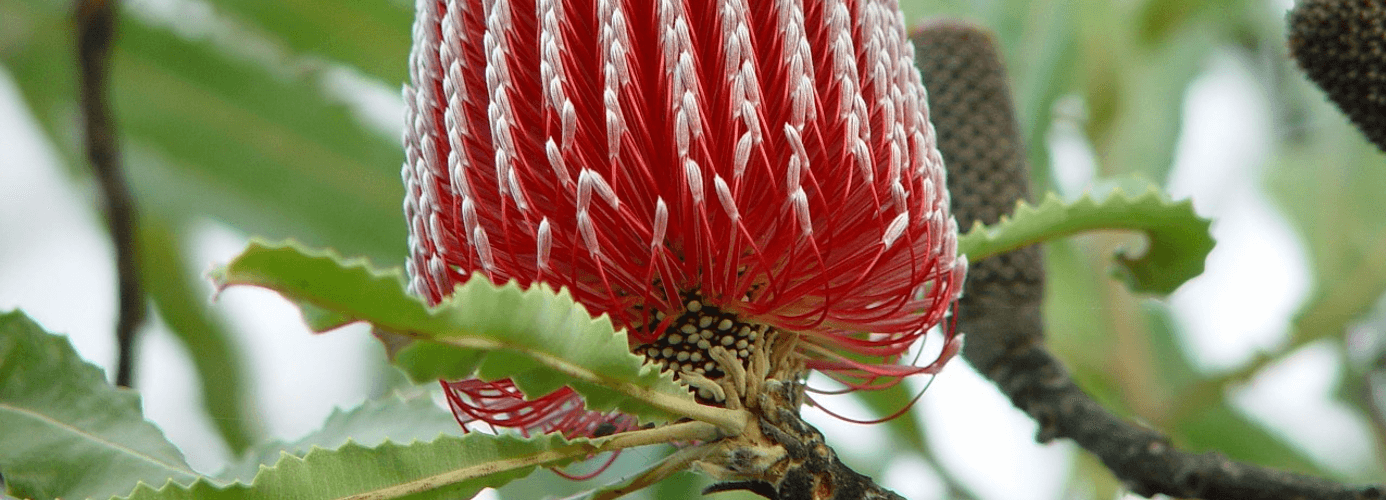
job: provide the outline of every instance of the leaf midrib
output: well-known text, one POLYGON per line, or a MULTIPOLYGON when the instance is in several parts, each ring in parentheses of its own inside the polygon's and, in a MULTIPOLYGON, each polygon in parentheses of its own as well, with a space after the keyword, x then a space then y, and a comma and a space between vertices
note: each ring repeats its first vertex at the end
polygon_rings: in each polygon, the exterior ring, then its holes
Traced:
POLYGON ((174 464, 170 464, 160 459, 122 444, 114 442, 85 430, 35 411, 0 401, 0 411, 28 418, 69 433, 84 437, 118 451, 169 471, 175 472, 195 478, 202 477, 197 473, 190 469, 174 464))

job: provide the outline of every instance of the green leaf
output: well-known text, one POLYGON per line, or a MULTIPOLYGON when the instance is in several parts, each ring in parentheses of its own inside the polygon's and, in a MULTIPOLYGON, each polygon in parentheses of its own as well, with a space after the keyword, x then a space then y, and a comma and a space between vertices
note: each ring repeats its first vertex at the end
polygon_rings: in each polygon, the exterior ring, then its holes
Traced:
POLYGON ((397 139, 367 131, 343 105, 327 97, 321 87, 321 71, 285 76, 262 64, 238 59, 211 41, 186 41, 170 31, 136 22, 123 23, 113 62, 113 97, 122 132, 130 138, 130 174, 141 200, 155 209, 171 214, 204 213, 256 234, 292 235, 378 258, 396 258, 404 252, 405 230, 399 206, 404 194, 398 171, 404 155, 397 139))
POLYGON ((1150 395, 1156 398, 1167 397, 1171 394, 1178 394, 1199 382, 1201 377, 1184 346, 1180 345, 1179 332, 1179 325, 1169 304, 1164 301, 1147 301, 1140 304, 1146 320, 1149 357, 1152 371, 1160 376, 1159 393, 1150 395))
POLYGON ((407 58, 411 42, 410 30, 414 3, 400 0, 374 0, 347 2, 335 0, 217 0, 212 3, 237 18, 267 32, 298 53, 319 55, 351 65, 396 87, 407 78, 407 58))
POLYGON ((0 63, 13 77, 28 106, 55 144, 59 153, 74 167, 84 166, 78 146, 77 87, 75 37, 72 29, 71 6, 61 2, 32 0, 0 0, 0 48, 0 63))
POLYGON ((110 387, 100 369, 82 360, 64 337, 49 334, 19 311, 0 315, 0 428, 5 442, 0 448, 0 467, 8 494, 35 499, 106 497, 128 491, 138 481, 162 484, 171 480, 188 483, 196 477, 180 453, 153 424, 143 418, 139 397, 134 391, 110 387))
POLYGON ((1042 315, 1046 332, 1052 332, 1046 340, 1048 346, 1063 362, 1083 388, 1105 405, 1116 395, 1106 390, 1094 393, 1093 387, 1111 389, 1109 381, 1096 382, 1107 377, 1105 370, 1111 363, 1110 353, 1114 349, 1116 340, 1107 327, 1116 311, 1101 306, 1093 307, 1087 304, 1101 304, 1106 294, 1104 278, 1093 271, 1088 255, 1077 238, 1051 240, 1043 244, 1044 268, 1046 272, 1042 315), (1073 307, 1081 303, 1084 307, 1073 307))
POLYGON ((360 259, 345 261, 332 252, 306 250, 295 244, 270 244, 255 241, 244 253, 212 275, 219 286, 252 285, 274 290, 314 314, 304 314, 310 328, 320 332, 353 321, 367 321, 377 328, 396 355, 393 361, 417 381, 475 375, 490 380, 510 377, 525 394, 535 398, 567 385, 583 395, 590 410, 618 410, 646 421, 670 421, 688 417, 740 429, 740 413, 695 404, 689 391, 630 352, 625 333, 616 331, 607 317, 594 319, 564 291, 555 292, 542 284, 523 291, 513 282, 500 287, 476 275, 435 308, 430 308, 404 291, 404 280, 400 270, 379 271, 360 259), (407 336, 401 347, 394 337, 407 336))
POLYGON ((1023 139, 1028 146, 1028 157, 1035 186, 1054 186, 1050 154, 1047 140, 1055 123, 1056 103, 1062 97, 1073 92, 1074 80, 1082 76, 1081 53, 1077 46, 1078 28, 1081 24, 1074 1, 1070 0, 1031 1, 1024 9, 1010 8, 997 9, 1000 15, 1010 21, 1014 28, 1000 32, 1006 55, 1005 63, 1012 78, 1017 118, 1023 139))
MULTIPOLYGON (((224 222, 248 233, 299 237, 372 258, 397 258, 405 253, 405 231, 400 204, 404 193, 398 174, 403 157, 397 133, 380 134, 365 127, 347 107, 324 91, 328 66, 287 55, 276 67, 244 56, 213 37, 184 38, 174 28, 150 21, 150 15, 121 15, 112 60, 112 105, 129 179, 143 210, 166 214, 169 219, 205 217, 224 222)), ((0 0, 0 61, 13 75, 27 103, 74 173, 88 175, 80 150, 70 3, 41 0, 0 0)), ((242 44, 255 46, 267 41, 251 37, 242 44)), ((407 39, 407 27, 398 34, 407 39)))
POLYGON ((1295 447, 1285 442, 1283 438, 1267 430, 1260 424, 1242 415, 1224 399, 1181 422, 1177 422, 1174 430, 1175 442, 1178 446, 1194 451, 1215 450, 1222 452, 1232 459, 1278 469, 1282 469, 1321 477, 1332 475, 1295 447))
MULTIPOLYGON (((1301 235, 1314 278, 1313 289, 1293 320, 1291 345, 1302 345, 1324 338, 1342 338, 1354 321, 1368 313, 1386 291, 1386 261, 1380 257, 1386 253, 1386 212, 1381 209, 1380 195, 1386 191, 1386 156, 1371 145, 1329 103, 1319 102, 1306 111, 1311 115, 1306 120, 1319 125, 1314 134, 1279 142, 1268 180, 1268 190, 1285 212, 1286 217, 1301 235)), ((1318 89, 1307 89, 1317 97, 1318 89)))
POLYGON ((338 449, 350 441, 366 447, 374 447, 389 441, 400 443, 416 441, 432 441, 442 434, 460 436, 463 431, 451 414, 434 403, 426 394, 406 399, 395 396, 376 401, 369 401, 360 406, 347 411, 335 410, 326 420, 321 428, 294 442, 275 441, 257 447, 240 460, 218 474, 218 478, 230 482, 250 483, 262 465, 273 465, 283 453, 299 456, 305 455, 315 447, 326 449, 338 449))
POLYGON ((1072 460, 1072 470, 1068 479, 1065 491, 1059 498, 1119 498, 1125 496, 1127 489, 1120 480, 1116 479, 1111 471, 1097 456, 1087 453, 1074 453, 1072 460))
POLYGON ((1170 35, 1154 44, 1142 43, 1137 8, 1129 2, 1087 2, 1081 11, 1082 39, 1078 48, 1087 57, 1076 70, 1081 74, 1083 102, 1087 111, 1082 127, 1094 150, 1099 171, 1107 175, 1136 174, 1163 184, 1172 166, 1183 121, 1184 101, 1189 85, 1203 69, 1209 54, 1225 34, 1215 24, 1192 22, 1180 22, 1169 27, 1170 35))
POLYGON ((1154 186, 1133 198, 1118 188, 1099 200, 1089 194, 1069 204, 1051 192, 1038 207, 1020 201, 1014 213, 990 226, 977 225, 959 239, 959 253, 976 260, 1049 239, 1093 230, 1110 229, 1140 230, 1147 236, 1148 244, 1143 256, 1133 257, 1123 252, 1117 254, 1116 276, 1126 282, 1134 291, 1167 294, 1188 280, 1202 273, 1206 257, 1215 245, 1209 231, 1211 222, 1196 215, 1190 201, 1170 202, 1154 186))
POLYGON ((285 453, 274 467, 262 468, 252 484, 237 483, 223 487, 204 479, 187 486, 170 483, 157 488, 142 483, 126 498, 133 500, 256 500, 301 500, 355 498, 408 498, 412 500, 469 498, 485 488, 498 486, 531 473, 535 467, 556 465, 570 461, 596 448, 589 440, 568 441, 555 434, 528 438, 472 433, 462 437, 443 436, 431 442, 389 443, 370 448, 351 441, 335 451, 314 447, 302 458, 285 453))
POLYGON ((141 219, 141 257, 145 263, 141 268, 144 284, 160 317, 179 341, 191 359, 200 387, 203 408, 223 440, 234 455, 240 455, 252 445, 262 440, 264 432, 246 386, 249 380, 240 352, 225 325, 207 310, 205 280, 188 268, 192 258, 181 246, 175 224, 154 216, 146 216, 141 219))

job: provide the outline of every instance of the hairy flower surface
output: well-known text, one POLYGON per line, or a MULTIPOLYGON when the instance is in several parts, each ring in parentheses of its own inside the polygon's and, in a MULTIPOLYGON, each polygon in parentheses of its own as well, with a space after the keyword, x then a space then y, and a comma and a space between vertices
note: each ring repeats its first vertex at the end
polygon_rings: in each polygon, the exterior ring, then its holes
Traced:
MULTIPOLYGON (((666 1, 521 0, 423 1, 418 3, 408 86, 404 209, 410 230, 408 269, 412 291, 435 304, 478 270, 499 284, 508 280, 568 287, 577 301, 628 330, 632 351, 685 378, 719 378, 728 353, 743 362, 776 333, 798 335, 797 359, 855 388, 881 387, 906 375, 935 370, 957 348, 950 331, 945 355, 928 367, 899 364, 901 355, 941 319, 960 290, 967 263, 956 255, 956 226, 950 214, 943 166, 927 116, 926 97, 895 1, 710 0, 666 1)), ((445 383, 458 419, 540 432, 592 435, 633 427, 631 417, 589 413, 570 389, 527 401, 508 381, 445 383)), ((720 395, 699 388, 700 401, 718 405, 720 395)))

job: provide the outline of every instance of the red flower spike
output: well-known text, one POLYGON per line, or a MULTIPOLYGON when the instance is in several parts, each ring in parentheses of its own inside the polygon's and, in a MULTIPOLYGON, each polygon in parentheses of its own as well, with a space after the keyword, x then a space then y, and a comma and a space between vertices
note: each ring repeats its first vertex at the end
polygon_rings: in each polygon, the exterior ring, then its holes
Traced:
MULTIPOLYGON (((897 365, 901 355, 942 318, 961 288, 967 262, 956 255, 957 233, 921 81, 898 6, 889 0, 700 0, 696 1, 572 0, 419 1, 407 102, 404 210, 410 229, 408 270, 411 290, 434 304, 478 270, 498 284, 510 280, 568 287, 577 301, 629 331, 633 350, 668 369, 716 378, 722 374, 707 350, 719 344, 743 361, 771 330, 797 332, 806 364, 856 388, 880 388, 908 375, 936 371, 959 346, 950 330, 943 357, 928 366, 897 365)), ((477 420, 525 431, 591 435, 630 429, 634 418, 586 411, 570 389, 527 401, 509 382, 446 382, 453 410, 464 423, 477 420)), ((698 393, 703 402, 717 403, 713 394, 698 393)))

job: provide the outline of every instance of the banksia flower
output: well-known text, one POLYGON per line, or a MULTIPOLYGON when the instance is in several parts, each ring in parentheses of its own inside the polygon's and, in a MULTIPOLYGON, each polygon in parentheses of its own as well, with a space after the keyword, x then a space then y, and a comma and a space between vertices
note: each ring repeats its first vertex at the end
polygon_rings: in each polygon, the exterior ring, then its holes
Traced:
POLYGON ((1289 46, 1292 54, 1309 78, 1317 84, 1379 149, 1386 151, 1386 0, 1301 0, 1289 15, 1289 46))
MULTIPOLYGON (((478 270, 493 281, 568 287, 579 303, 628 330, 631 350, 686 381, 723 377, 724 362, 746 362, 773 335, 798 335, 794 361, 857 388, 886 387, 906 375, 935 371, 960 347, 949 331, 944 356, 926 367, 900 363, 902 354, 942 319, 962 284, 967 262, 956 255, 957 227, 951 216, 942 163, 928 119, 926 97, 898 8, 892 1, 735 0, 622 2, 613 0, 418 2, 407 109, 404 211, 410 228, 408 269, 411 291, 435 304, 478 270)), ((632 417, 589 413, 570 389, 526 399, 508 381, 444 383, 458 419, 540 432, 593 436, 633 427, 632 417)), ((694 387, 701 403, 725 404, 714 391, 694 387)))

